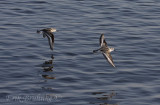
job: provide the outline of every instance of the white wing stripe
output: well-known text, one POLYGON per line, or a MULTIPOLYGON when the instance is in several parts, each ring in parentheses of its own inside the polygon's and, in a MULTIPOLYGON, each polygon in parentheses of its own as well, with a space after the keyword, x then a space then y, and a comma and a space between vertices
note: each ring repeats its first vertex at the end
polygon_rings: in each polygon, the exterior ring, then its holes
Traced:
POLYGON ((107 58, 111 65, 112 64, 115 68, 115 66, 112 61, 108 56, 109 55, 107 55, 104 53, 103 53, 107 58))

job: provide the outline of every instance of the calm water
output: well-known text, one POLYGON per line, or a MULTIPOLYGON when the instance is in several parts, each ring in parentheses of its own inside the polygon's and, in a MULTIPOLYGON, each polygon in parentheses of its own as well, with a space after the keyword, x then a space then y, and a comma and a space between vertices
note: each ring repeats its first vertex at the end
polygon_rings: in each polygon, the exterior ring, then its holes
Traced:
POLYGON ((24 1, 20 0, 1 0, 0 3, 0 50, 0 104, 3 105, 53 105, 152 105, 160 105, 160 31, 160 0, 75 0, 28 0, 24 1), (108 45, 115 48, 115 50, 112 54, 116 68, 111 67, 101 53, 93 54, 92 50, 99 48, 99 38, 101 33, 104 33, 108 45), (50 27, 54 27, 60 31, 55 33, 55 45, 53 51, 50 50, 47 39, 36 33, 37 29, 47 28, 50 27), (54 55, 54 59, 50 57, 54 55))

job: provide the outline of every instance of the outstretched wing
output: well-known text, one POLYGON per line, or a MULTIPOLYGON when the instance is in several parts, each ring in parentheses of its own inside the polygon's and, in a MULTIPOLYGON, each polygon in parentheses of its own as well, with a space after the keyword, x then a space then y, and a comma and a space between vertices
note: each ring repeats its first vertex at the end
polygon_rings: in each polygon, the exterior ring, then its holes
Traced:
POLYGON ((110 53, 108 52, 102 53, 104 56, 113 67, 115 67, 115 65, 114 65, 112 57, 110 53))
POLYGON ((47 36, 50 47, 51 50, 53 50, 53 44, 52 40, 54 40, 54 38, 51 38, 51 36, 49 34, 44 32, 43 35, 47 36))
POLYGON ((104 37, 104 34, 101 34, 99 41, 100 43, 101 48, 103 45, 107 46, 107 44, 104 37))
POLYGON ((54 44, 54 34, 50 32, 49 34, 52 40, 52 47, 54 44))

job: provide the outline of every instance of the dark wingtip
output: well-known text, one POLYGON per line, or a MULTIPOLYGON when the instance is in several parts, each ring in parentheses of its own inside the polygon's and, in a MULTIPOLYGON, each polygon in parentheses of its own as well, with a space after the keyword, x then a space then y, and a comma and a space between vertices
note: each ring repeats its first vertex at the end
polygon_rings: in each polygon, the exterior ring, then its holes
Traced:
POLYGON ((51 47, 50 48, 53 52, 53 48, 51 47))
POLYGON ((115 65, 111 65, 115 68, 117 67, 115 65))

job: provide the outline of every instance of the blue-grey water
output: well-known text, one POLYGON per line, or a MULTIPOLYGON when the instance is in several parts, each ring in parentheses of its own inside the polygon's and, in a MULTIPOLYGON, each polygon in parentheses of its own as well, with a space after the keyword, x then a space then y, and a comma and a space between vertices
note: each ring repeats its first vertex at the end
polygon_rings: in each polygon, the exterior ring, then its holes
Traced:
POLYGON ((160 103, 160 0, 1 0, 0 3, 0 104, 3 105, 159 105, 160 103), (92 54, 92 51, 99 48, 99 37, 103 32, 108 45, 115 48, 115 51, 111 53, 116 67, 115 69, 108 63, 101 53, 92 54), (60 31, 54 33, 55 39, 54 49, 52 52, 49 47, 47 38, 43 38, 43 35, 35 33, 37 29, 50 28, 48 27, 53 27, 60 31))

